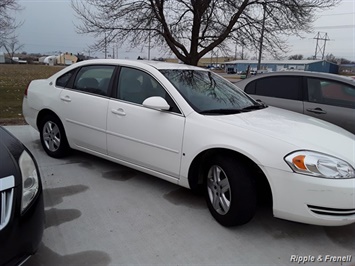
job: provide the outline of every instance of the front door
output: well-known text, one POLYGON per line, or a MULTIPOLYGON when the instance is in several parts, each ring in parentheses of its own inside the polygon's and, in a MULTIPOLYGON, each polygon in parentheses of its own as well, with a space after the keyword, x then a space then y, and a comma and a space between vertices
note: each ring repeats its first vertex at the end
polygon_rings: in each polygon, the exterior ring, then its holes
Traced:
POLYGON ((185 118, 178 109, 165 89, 154 78, 144 71, 131 68, 122 67, 120 73, 117 89, 117 99, 111 99, 109 103, 107 117, 107 136, 108 154, 111 156, 131 164, 146 168, 155 171, 177 178, 179 174, 185 118), (145 99, 152 96, 159 96, 165 98, 172 108, 168 111, 163 111, 151 109, 143 106, 142 104, 145 99))

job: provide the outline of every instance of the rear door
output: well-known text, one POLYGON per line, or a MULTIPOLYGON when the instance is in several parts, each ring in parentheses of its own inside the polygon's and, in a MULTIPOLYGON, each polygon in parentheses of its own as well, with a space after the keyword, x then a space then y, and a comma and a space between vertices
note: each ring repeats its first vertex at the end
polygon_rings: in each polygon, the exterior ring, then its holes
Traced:
POLYGON ((68 138, 71 144, 88 151, 92 151, 104 154, 107 154, 106 139, 106 118, 110 91, 109 91, 111 79, 115 70, 115 66, 103 65, 82 66, 78 71, 75 78, 69 86, 62 90, 60 95, 61 107, 61 118, 64 124, 68 138))
POLYGON ((345 83, 325 79, 310 77, 306 77, 307 91, 306 99, 304 105, 304 113, 311 116, 333 123, 355 134, 355 87, 345 83))
POLYGON ((276 76, 274 77, 265 77, 254 80, 248 84, 245 88, 245 92, 251 95, 254 99, 262 101, 268 105, 286 109, 297 112, 303 113, 303 105, 302 96, 303 98, 302 79, 297 76, 276 76))

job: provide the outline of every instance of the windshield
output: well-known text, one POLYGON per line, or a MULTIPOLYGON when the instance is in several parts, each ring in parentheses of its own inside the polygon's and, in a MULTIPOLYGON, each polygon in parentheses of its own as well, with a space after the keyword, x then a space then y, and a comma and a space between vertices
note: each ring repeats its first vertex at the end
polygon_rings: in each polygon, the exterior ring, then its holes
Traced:
POLYGON ((229 82, 220 77, 220 76, 209 71, 197 70, 160 70, 163 75, 173 84, 180 93, 192 107, 196 111, 200 113, 211 114, 215 113, 222 114, 229 114, 259 109, 261 108, 249 108, 253 106, 260 107, 260 104, 252 99, 229 82))

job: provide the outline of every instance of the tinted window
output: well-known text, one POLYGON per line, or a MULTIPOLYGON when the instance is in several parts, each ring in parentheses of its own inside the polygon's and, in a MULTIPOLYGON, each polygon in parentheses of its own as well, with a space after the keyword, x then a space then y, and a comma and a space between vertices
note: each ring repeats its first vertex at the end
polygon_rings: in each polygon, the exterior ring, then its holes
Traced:
POLYGON ((198 112, 205 112, 211 110, 243 109, 243 108, 255 105, 255 102, 243 92, 231 83, 220 77, 220 76, 208 71, 190 70, 161 70, 161 71, 175 87, 191 106, 193 108, 198 112))
POLYGON ((150 97, 155 96, 159 96, 165 99, 171 107, 170 111, 175 112, 179 112, 179 111, 176 105, 169 95, 161 85, 151 76, 143 71, 131 68, 122 67, 120 72, 118 84, 118 88, 117 95, 119 99, 130 102, 138 104, 142 104, 144 100, 150 97))
MULTIPOLYGON (((247 84, 245 88, 245 92, 249 94, 255 94, 255 91, 256 81, 251 81, 251 82, 247 84)), ((237 83, 236 85, 238 85, 237 83)))
POLYGON ((72 70, 72 71, 66 73, 59 77, 56 81, 56 86, 59 87, 67 87, 67 85, 71 77, 72 77, 76 70, 72 70))
POLYGON ((256 80, 255 93, 257 95, 272 97, 288 99, 293 100, 301 100, 302 94, 301 83, 299 77, 287 76, 282 76, 278 77, 271 77, 263 78, 256 80))
POLYGON ((109 88, 110 81, 115 68, 114 66, 87 66, 81 68, 76 77, 73 88, 77 90, 97 94, 107 96, 109 88))
POLYGON ((315 78, 307 78, 308 94, 308 101, 311 102, 331 105, 344 107, 355 108, 355 87, 345 84, 338 82, 327 80, 315 78))

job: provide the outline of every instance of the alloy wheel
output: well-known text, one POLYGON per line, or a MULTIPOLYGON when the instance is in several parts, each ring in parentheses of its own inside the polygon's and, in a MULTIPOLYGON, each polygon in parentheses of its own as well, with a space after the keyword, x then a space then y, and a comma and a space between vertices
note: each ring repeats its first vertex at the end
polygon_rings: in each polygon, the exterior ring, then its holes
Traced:
POLYGON ((218 214, 225 215, 229 211, 231 203, 231 190, 229 182, 227 176, 221 167, 217 166, 218 165, 213 165, 209 170, 207 178, 207 188, 209 199, 213 207, 218 214))
POLYGON ((47 121, 43 127, 43 133, 42 131, 44 143, 46 147, 49 151, 54 152, 58 150, 60 146, 61 140, 61 136, 59 128, 55 123, 51 121, 47 121))

